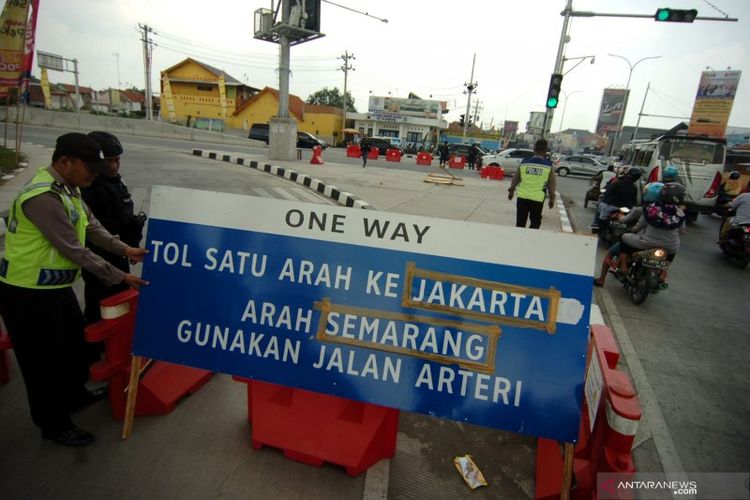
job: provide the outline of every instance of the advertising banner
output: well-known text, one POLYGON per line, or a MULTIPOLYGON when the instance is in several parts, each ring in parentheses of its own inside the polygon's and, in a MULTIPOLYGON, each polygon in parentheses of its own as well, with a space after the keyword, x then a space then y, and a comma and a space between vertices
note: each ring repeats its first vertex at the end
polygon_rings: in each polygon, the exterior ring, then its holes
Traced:
POLYGON ((541 134, 544 128, 545 112, 530 112, 530 117, 529 121, 527 125, 527 132, 534 134, 541 134))
POLYGON ((503 127, 503 136, 507 138, 514 138, 518 130, 518 121, 505 121, 503 127))
POLYGON ((152 191, 143 275, 151 284, 141 289, 133 352, 139 355, 469 423, 570 442, 577 440, 582 402, 596 240, 591 237, 282 200, 155 186, 152 191))
POLYGON ((27 22, 27 1, 6 1, 0 17, 0 87, 18 87, 24 54, 25 38, 25 30, 27 22))
POLYGON ((405 116, 412 116, 424 118, 437 118, 441 108, 441 102, 436 100, 412 99, 398 98, 387 96, 369 96, 368 109, 370 113, 389 114, 405 116))
POLYGON ((624 89, 606 88, 603 92, 599 115, 596 127, 596 135, 608 137, 614 134, 620 121, 622 113, 628 97, 629 92, 624 89))
POLYGON ((688 129, 688 134, 705 135, 720 138, 724 138, 734 99, 742 71, 703 71, 700 80, 688 129))

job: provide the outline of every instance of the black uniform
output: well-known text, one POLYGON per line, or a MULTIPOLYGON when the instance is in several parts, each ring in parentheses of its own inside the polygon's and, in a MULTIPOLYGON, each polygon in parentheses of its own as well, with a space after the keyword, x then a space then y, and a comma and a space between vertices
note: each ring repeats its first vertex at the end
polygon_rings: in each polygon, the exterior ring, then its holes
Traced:
MULTIPOLYGON (((134 208, 132 199, 127 187, 120 175, 113 177, 102 176, 97 177, 90 187, 82 188, 82 197, 92 212, 106 229, 113 235, 118 235, 121 241, 132 247, 138 247, 142 236, 142 232, 146 217, 142 214, 134 215, 134 208)), ((86 324, 94 323, 100 319, 99 303, 102 299, 128 289, 127 285, 123 283, 112 286, 105 285, 94 275, 84 269, 81 274, 85 282, 85 308, 84 315, 86 324)), ((88 242, 87 246, 94 252, 122 271, 130 274, 130 267, 127 258, 113 254, 88 242)))

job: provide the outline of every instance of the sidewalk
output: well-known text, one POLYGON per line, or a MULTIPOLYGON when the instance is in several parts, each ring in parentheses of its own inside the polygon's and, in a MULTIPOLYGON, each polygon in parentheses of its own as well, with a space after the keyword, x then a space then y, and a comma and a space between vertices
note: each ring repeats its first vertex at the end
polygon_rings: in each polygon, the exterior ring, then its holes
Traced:
MULTIPOLYGON (((535 438, 402 411, 396 454, 393 460, 380 462, 366 474, 350 479, 339 466, 325 465, 319 469, 285 459, 277 449, 251 450, 244 384, 233 382, 228 375, 216 375, 202 390, 181 402, 170 415, 136 418, 133 436, 126 442, 119 439, 121 423, 112 419, 107 404, 102 402, 79 413, 74 421, 97 435, 99 441, 91 448, 74 450, 43 442, 28 416, 22 379, 13 359, 10 383, 0 386, 0 428, 0 482, 4 498, 151 498, 168 499, 201 498, 361 499, 453 499, 471 496, 477 499, 533 498, 535 438), (491 486, 470 492, 453 466, 453 457, 470 453, 491 486)), ((375 209, 501 225, 514 225, 516 204, 507 200, 509 180, 499 181, 480 179, 477 171, 451 171, 464 179, 464 186, 444 186, 422 182, 427 173, 438 171, 436 166, 415 172, 389 169, 385 161, 368 162, 368 167, 340 164, 310 165, 307 161, 268 162, 262 158, 253 159, 300 172, 355 194, 375 209)), ((29 158, 29 168, 13 179, 0 183, 0 212, 8 208, 15 194, 40 166, 49 163, 51 149, 25 144, 23 149, 29 158)), ((553 211, 545 207, 542 229, 560 231, 561 219, 557 206, 553 211)))

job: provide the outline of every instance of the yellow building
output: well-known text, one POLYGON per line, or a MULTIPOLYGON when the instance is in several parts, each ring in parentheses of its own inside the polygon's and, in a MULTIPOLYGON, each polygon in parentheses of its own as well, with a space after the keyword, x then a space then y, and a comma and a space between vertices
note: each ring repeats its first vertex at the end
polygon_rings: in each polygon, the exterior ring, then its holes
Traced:
MULTIPOLYGON (((297 121, 297 127, 299 131, 309 132, 331 144, 334 144, 334 131, 337 138, 342 128, 342 113, 340 108, 307 104, 296 95, 289 94, 289 116, 297 121)), ((248 127, 255 123, 269 123, 270 119, 278 114, 279 100, 278 90, 269 87, 265 88, 238 107, 232 116, 227 119, 227 126, 237 128, 248 127)))
POLYGON ((233 126, 228 123, 234 112, 260 90, 244 84, 221 70, 191 58, 187 59, 161 72, 162 120, 190 126, 196 123, 197 119, 223 120, 227 126, 233 126), (171 94, 171 109, 168 101, 171 94))

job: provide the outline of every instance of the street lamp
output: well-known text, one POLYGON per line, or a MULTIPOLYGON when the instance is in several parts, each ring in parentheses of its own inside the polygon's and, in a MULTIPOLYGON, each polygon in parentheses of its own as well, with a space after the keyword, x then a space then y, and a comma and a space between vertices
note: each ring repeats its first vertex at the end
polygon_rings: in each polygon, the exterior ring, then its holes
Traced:
POLYGON ((583 93, 583 91, 577 90, 576 91, 572 91, 567 93, 565 91, 561 91, 565 98, 565 101, 561 115, 560 123, 559 127, 558 134, 561 132, 563 124, 565 113, 565 111, 569 97, 577 93, 583 93))
POLYGON ((615 54, 607 54, 610 56, 622 59, 629 65, 629 73, 624 94, 623 96, 622 109, 611 145, 610 144, 609 156, 612 156, 615 144, 619 137, 620 133, 620 129, 623 123, 626 109, 628 93, 629 93, 629 87, 632 74, 635 67, 640 63, 646 60, 662 58, 659 56, 649 56, 640 59, 633 64, 630 63, 629 59, 623 56, 615 54))
POLYGON ((562 64, 564 65, 566 61, 577 60, 579 61, 571 68, 563 73, 563 76, 570 72, 587 59, 590 59, 590 64, 595 64, 595 55, 588 55, 586 56, 568 58, 563 56, 562 64))

